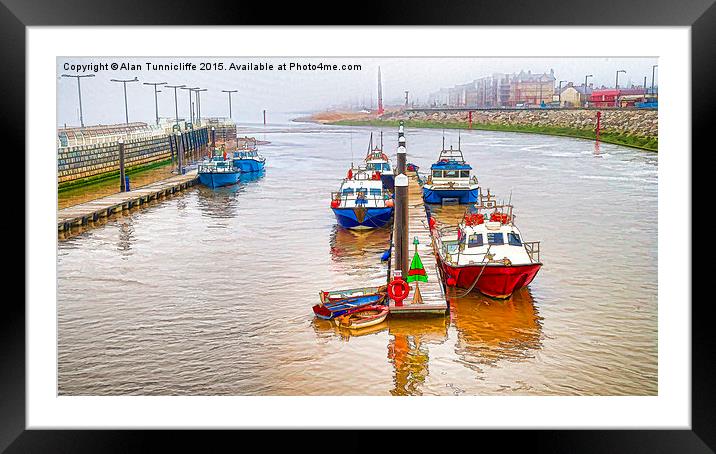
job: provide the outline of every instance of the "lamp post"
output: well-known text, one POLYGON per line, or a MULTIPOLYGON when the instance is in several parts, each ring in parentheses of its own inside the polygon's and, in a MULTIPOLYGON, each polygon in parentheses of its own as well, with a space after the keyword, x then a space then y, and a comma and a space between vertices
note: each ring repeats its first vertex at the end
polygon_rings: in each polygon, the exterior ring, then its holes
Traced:
POLYGON ((150 85, 154 87, 155 106, 155 110, 156 124, 159 125, 158 104, 158 100, 157 95, 160 91, 157 90, 157 86, 166 85, 167 83, 168 82, 150 83, 146 83, 145 81, 144 85, 150 85))
POLYGON ((201 120, 201 110, 200 93, 204 91, 208 91, 209 90, 205 88, 203 89, 196 89, 197 107, 197 121, 200 122, 201 120))
POLYGON ((124 94, 125 110, 125 119, 127 124, 129 123, 128 118, 127 94, 126 89, 126 84, 129 83, 134 82, 138 82, 138 78, 136 77, 133 79, 126 79, 128 80, 120 79, 110 79, 110 81, 115 82, 119 82, 123 83, 124 94))
POLYGON ((563 82, 568 82, 565 80, 560 80, 559 83, 558 95, 558 99, 559 107, 561 107, 561 87, 563 82))
POLYGON ((231 94, 239 91, 237 90, 222 90, 222 92, 228 93, 229 111, 229 117, 231 120, 232 116, 232 109, 231 94))
POLYGON ((78 93, 79 103, 80 115, 80 119, 81 127, 84 127, 83 117, 82 102, 81 93, 80 78, 85 77, 95 77, 95 75, 94 74, 84 75, 73 75, 63 74, 62 77, 73 77, 77 79, 78 93))
POLYGON ((588 104, 587 89, 587 81, 589 77, 593 77, 593 75, 586 75, 585 78, 584 90, 585 98, 586 99, 585 104, 589 105, 588 104))
POLYGON ((167 88, 172 88, 174 89, 175 105, 175 109, 176 125, 179 130, 179 125, 178 113, 177 94, 177 89, 179 89, 185 87, 185 85, 176 85, 174 86, 166 85, 167 88))
POLYGON ((619 77, 619 73, 626 73, 626 71, 624 70, 618 70, 616 71, 616 75, 615 88, 617 89, 619 88, 618 81, 619 77))
POLYGON ((652 67, 652 71, 651 90, 651 95, 653 96, 655 93, 654 88, 654 84, 655 70, 658 65, 653 65, 652 67))
POLYGON ((189 94, 189 114, 190 112, 189 118, 193 129, 193 121, 194 123, 193 115, 192 102, 191 95, 192 91, 198 88, 199 87, 182 87, 179 89, 188 90, 189 94))

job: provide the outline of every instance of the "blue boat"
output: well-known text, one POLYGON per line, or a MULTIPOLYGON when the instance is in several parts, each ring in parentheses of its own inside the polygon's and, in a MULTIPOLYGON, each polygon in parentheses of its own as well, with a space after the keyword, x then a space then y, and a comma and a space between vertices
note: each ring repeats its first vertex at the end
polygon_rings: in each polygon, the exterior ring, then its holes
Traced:
POLYGON ((382 149, 382 132, 380 146, 377 145, 373 148, 372 139, 372 133, 371 133, 368 151, 365 159, 366 165, 366 170, 378 172, 384 188, 392 190, 394 189, 394 174, 389 159, 382 149))
POLYGON ((198 175, 200 183, 211 188, 215 188, 235 184, 239 181, 241 170, 235 167, 231 159, 227 159, 222 149, 215 148, 214 155, 211 159, 206 159, 198 164, 198 175))
POLYGON ((314 315, 322 319, 329 320, 347 313, 358 308, 370 305, 384 304, 387 296, 385 285, 380 287, 368 287, 355 289, 321 292, 319 294, 321 303, 313 306, 314 315))
POLYGON ((383 188, 381 179, 376 177, 375 172, 360 168, 351 168, 348 173, 348 178, 344 179, 339 191, 332 193, 331 207, 339 224, 344 228, 357 229, 383 228, 391 220, 394 209, 394 202, 391 192, 383 188))
POLYGON ((233 165, 238 168, 244 173, 257 172, 264 170, 265 164, 265 158, 259 154, 257 150, 253 149, 254 150, 238 150, 233 153, 233 165))
POLYGON ((431 166, 431 173, 422 188, 424 202, 438 204, 450 201, 456 201, 461 204, 468 204, 475 203, 479 197, 479 188, 477 178, 471 175, 472 167, 466 163, 459 145, 457 149, 450 148, 445 150, 443 137, 443 149, 440 154, 438 161, 431 166))

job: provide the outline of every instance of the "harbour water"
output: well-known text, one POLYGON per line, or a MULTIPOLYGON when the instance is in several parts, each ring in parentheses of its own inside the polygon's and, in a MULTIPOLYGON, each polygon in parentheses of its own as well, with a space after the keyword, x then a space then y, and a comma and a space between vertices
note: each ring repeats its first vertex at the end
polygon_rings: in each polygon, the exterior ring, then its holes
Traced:
MULTIPOLYGON (((68 238, 58 238, 58 387, 63 395, 657 395, 657 154, 622 147, 569 138, 485 131, 462 131, 462 149, 484 188, 515 204, 516 221, 526 241, 541 240, 543 268, 529 287, 502 302, 475 295, 450 301, 450 317, 425 319, 391 319, 358 336, 314 317, 310 307, 318 301, 318 291, 385 283, 386 264, 379 262, 391 236, 389 230, 354 232, 338 228, 328 204, 352 160, 357 163, 365 155, 370 128, 287 124, 245 128, 239 132, 272 142, 260 148, 267 161, 265 174, 235 186, 212 190, 199 186, 68 238)), ((441 130, 406 130, 408 160, 426 172, 439 153, 442 140, 441 130)), ((464 206, 435 207, 435 216, 445 223, 460 219, 464 206)), ((385 150, 394 161, 397 132, 384 129, 385 150)), ((457 144, 457 131, 446 131, 446 145, 457 144)))

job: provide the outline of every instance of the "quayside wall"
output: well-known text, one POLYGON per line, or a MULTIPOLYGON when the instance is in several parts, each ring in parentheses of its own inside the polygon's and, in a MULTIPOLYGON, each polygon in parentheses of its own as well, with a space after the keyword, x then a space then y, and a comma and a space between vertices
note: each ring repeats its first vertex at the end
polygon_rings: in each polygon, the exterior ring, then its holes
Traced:
POLYGON ((119 138, 124 139, 125 157, 125 167, 129 170, 140 168, 152 164, 170 161, 176 156, 179 144, 176 132, 181 131, 182 149, 188 152, 203 150, 210 140, 210 128, 214 127, 216 131, 216 140, 221 143, 236 136, 236 125, 232 122, 207 120, 193 127, 183 122, 177 127, 175 122, 168 121, 150 126, 144 123, 134 123, 119 125, 104 125, 81 128, 64 128, 58 130, 57 149, 57 167, 58 189, 91 182, 116 173, 119 169, 119 138))

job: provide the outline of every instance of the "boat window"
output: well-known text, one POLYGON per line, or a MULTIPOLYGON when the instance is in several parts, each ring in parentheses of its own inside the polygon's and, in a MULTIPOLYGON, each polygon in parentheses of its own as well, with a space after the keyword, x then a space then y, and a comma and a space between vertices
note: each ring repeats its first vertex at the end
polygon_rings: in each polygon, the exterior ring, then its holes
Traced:
POLYGON ((450 254, 455 254, 458 250, 458 246, 457 242, 451 241, 444 243, 444 245, 445 251, 450 254))
POLYGON ((463 178, 469 178, 469 170, 461 170, 460 173, 460 177, 463 178))
POLYGON ((517 246, 522 246, 522 243, 519 234, 514 233, 510 232, 509 234, 508 232, 508 242, 510 245, 517 246))
POLYGON ((353 188, 347 188, 343 189, 343 194, 352 194, 354 192, 353 188))
POLYGON ((445 178, 454 178, 458 177, 458 171, 456 170, 448 170, 444 172, 445 176, 445 178))
POLYGON ((438 170, 433 170, 432 174, 434 178, 441 178, 442 176, 442 171, 438 170))
POLYGON ((504 240, 503 235, 501 232, 490 232, 492 233, 487 233, 488 241, 489 244, 495 244, 500 245, 504 244, 504 240))
POLYGON ((383 166, 383 170, 388 171, 390 170, 390 164, 388 163, 384 163, 383 166))
POLYGON ((482 234, 473 234, 469 236, 468 241, 468 247, 476 247, 483 246, 483 238, 482 234))
POLYGON ((370 193, 371 196, 380 196, 382 192, 383 191, 379 188, 371 188, 369 193, 370 193))

